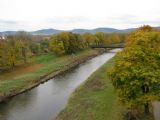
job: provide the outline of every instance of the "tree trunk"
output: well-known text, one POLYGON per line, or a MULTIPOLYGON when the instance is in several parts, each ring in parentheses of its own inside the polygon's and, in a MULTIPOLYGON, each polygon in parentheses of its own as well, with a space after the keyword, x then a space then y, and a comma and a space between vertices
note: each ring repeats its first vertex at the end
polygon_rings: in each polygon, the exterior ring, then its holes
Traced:
POLYGON ((27 62, 26 49, 25 47, 22 47, 22 54, 24 62, 25 64, 27 62))
POLYGON ((147 116, 149 113, 149 103, 146 103, 144 106, 144 111, 147 116))
MULTIPOLYGON (((148 102, 144 104, 144 112, 145 114, 149 114, 149 103, 148 102)), ((147 85, 143 85, 142 88, 143 93, 146 94, 149 92, 149 87, 147 85)))
POLYGON ((12 63, 12 67, 15 67, 15 62, 13 61, 12 63))

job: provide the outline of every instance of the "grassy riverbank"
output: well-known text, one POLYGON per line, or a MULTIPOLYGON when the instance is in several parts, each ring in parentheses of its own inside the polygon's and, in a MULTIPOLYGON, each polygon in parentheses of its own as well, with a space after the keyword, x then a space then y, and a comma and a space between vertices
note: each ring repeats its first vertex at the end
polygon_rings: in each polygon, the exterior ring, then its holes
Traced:
POLYGON ((44 55, 36 56, 30 59, 29 58, 29 63, 25 65, 17 67, 14 69, 10 71, 3 73, 0 74, 0 99, 2 99, 8 96, 11 96, 26 90, 30 88, 41 81, 44 78, 51 73, 57 72, 62 70, 68 66, 73 64, 75 62, 83 60, 88 58, 89 57, 97 55, 100 52, 96 50, 87 50, 82 52, 81 52, 74 55, 70 55, 66 56, 58 57, 52 54, 48 54, 44 55))
MULTIPOLYGON (((111 82, 108 77, 107 74, 107 70, 114 65, 114 60, 112 59, 106 63, 99 69, 90 76, 87 81, 86 81, 81 85, 77 88, 71 96, 66 107, 63 109, 57 117, 56 120, 123 120, 123 115, 126 110, 126 108, 118 103, 118 98, 115 92, 111 82)), ((153 120, 153 118, 144 116, 144 117, 139 120, 153 120)))
POLYGON ((61 111, 62 112, 58 115, 57 120, 122 120, 122 118, 121 114, 124 110, 124 108, 119 105, 117 101, 117 95, 116 95, 110 80, 108 78, 107 73, 107 69, 109 69, 113 64, 113 60, 111 60, 105 64, 98 70, 89 77, 87 81, 82 84, 82 85, 78 87, 72 95, 65 109, 61 111))

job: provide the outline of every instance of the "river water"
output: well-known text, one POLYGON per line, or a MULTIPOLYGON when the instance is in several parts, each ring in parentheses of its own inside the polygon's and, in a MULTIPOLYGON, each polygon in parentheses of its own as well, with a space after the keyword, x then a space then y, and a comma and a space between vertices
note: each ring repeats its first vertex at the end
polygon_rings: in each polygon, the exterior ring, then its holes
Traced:
POLYGON ((74 69, 68 72, 63 75, 58 76, 48 81, 29 91, 15 97, 5 103, 1 103, 0 106, 0 120, 53 120, 57 115, 65 106, 69 97, 69 95, 73 92, 76 87, 84 81, 96 70, 107 61, 115 55, 115 52, 119 49, 116 49, 111 51, 111 53, 105 53, 85 62, 74 69))

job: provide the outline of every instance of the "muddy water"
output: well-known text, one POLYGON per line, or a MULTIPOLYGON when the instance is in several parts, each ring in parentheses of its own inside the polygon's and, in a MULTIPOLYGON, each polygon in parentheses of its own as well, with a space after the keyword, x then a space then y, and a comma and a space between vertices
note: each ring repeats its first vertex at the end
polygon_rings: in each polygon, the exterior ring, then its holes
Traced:
POLYGON ((115 55, 116 54, 112 52, 110 53, 105 53, 92 59, 87 61, 76 68, 68 72, 63 75, 56 77, 43 84, 42 84, 35 88, 27 92, 17 96, 6 102, 7 103, 0 104, 0 120, 50 120, 56 117, 56 116, 64 107, 70 94, 71 94, 76 87, 84 81, 96 70, 107 61, 115 55))

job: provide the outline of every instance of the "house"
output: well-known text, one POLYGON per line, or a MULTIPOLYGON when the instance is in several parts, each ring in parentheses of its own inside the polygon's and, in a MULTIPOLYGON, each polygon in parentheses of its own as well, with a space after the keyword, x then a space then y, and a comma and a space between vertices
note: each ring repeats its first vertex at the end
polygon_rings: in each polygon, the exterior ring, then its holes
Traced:
POLYGON ((0 35, 0 40, 5 40, 7 38, 3 35, 0 35))

